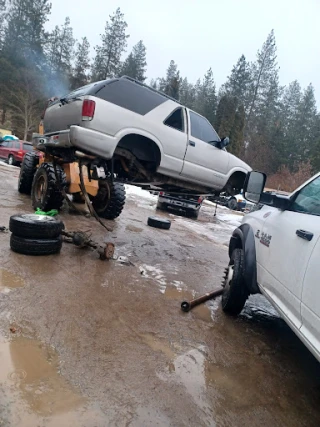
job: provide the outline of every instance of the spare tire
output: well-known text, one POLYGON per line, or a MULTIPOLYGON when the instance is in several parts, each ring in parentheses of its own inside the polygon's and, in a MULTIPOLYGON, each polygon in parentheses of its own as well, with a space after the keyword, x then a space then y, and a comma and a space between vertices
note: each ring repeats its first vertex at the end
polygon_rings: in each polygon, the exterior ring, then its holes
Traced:
POLYGON ((60 236, 56 238, 48 239, 40 239, 32 238, 34 239, 29 239, 11 234, 10 242, 10 246, 13 251, 21 254, 30 255, 49 255, 59 253, 61 249, 62 245, 62 237, 60 236))
POLYGON ((147 222, 149 226, 162 229, 170 229, 171 225, 171 221, 167 219, 159 218, 160 217, 150 216, 152 217, 148 217, 148 222, 147 222))
POLYGON ((40 238, 44 239, 49 238, 55 238, 59 236, 64 228, 64 225, 62 221, 50 216, 43 215, 29 214, 21 214, 17 215, 10 216, 9 229, 14 235, 21 237, 32 238, 40 238))
POLYGON ((39 155, 35 152, 27 152, 24 157, 22 162, 19 176, 18 187, 18 192, 25 194, 31 194, 32 183, 34 175, 37 169, 37 166, 39 162, 39 155))

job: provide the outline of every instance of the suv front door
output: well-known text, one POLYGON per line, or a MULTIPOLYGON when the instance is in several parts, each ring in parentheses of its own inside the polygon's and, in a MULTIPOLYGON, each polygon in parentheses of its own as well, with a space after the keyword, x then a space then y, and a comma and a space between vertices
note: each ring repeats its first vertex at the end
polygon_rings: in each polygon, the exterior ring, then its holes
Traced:
POLYGON ((225 181, 225 176, 228 172, 229 156, 228 151, 216 147, 213 141, 218 142, 220 139, 211 124, 203 117, 189 110, 189 124, 190 122, 189 139, 181 176, 194 179, 208 186, 222 188, 225 181))
POLYGON ((256 233, 256 245, 260 245, 259 260, 260 266, 259 283, 267 294, 292 324, 298 329, 302 326, 301 306, 303 283, 309 261, 320 235, 320 211, 320 176, 313 181, 308 183, 293 195, 291 209, 284 211, 272 208, 264 209, 266 220, 261 231, 256 233), (315 203, 305 196, 319 187, 319 200, 315 203), (315 213, 317 209, 319 214, 315 213))

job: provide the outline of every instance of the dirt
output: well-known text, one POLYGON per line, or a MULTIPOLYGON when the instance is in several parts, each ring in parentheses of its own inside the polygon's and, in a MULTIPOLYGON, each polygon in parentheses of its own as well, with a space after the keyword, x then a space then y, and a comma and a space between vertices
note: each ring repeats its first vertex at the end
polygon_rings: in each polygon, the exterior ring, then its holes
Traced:
MULTIPOLYGON (((155 201, 151 197, 143 199, 130 192, 123 214, 116 221, 106 221, 114 230, 109 234, 92 219, 71 215, 65 210, 60 214, 68 230, 90 230, 93 239, 114 242, 116 246, 116 260, 101 262, 95 252, 64 244, 61 254, 44 257, 28 257, 11 252, 9 248, 10 233, 0 233, 1 268, 0 273, 0 426, 84 426, 89 427, 122 426, 316 426, 320 425, 320 368, 318 363, 262 296, 251 297, 239 318, 230 318, 221 311, 219 298, 184 314, 180 309, 181 302, 219 287, 227 259, 227 243, 233 226, 223 221, 223 210, 214 218, 214 206, 207 205, 197 221, 163 212, 157 214, 171 219, 172 225, 169 231, 147 227, 147 218, 154 213, 155 201), (9 332, 14 326, 16 333, 9 332)), ((21 195, 16 191, 19 169, 0 166, 0 225, 7 225, 12 214, 32 211, 29 197, 21 195)))

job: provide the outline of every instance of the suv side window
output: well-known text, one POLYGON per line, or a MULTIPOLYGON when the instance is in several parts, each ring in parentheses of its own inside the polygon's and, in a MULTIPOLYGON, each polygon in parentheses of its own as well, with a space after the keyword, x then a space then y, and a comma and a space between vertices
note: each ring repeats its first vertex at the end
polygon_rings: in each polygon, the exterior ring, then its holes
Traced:
POLYGON ((1 144, 2 147, 8 147, 8 141, 3 141, 1 144))
POLYGON ((217 141, 221 141, 218 135, 214 129, 208 121, 203 117, 191 111, 190 111, 191 133, 192 136, 201 140, 205 142, 217 141))
POLYGON ((320 216, 320 176, 319 176, 300 190, 291 208, 292 211, 297 212, 303 213, 307 214, 320 216))
POLYGON ((168 126, 178 130, 184 132, 184 120, 183 109, 181 108, 177 108, 164 122, 164 124, 168 126))
POLYGON ((95 96, 102 99, 126 109, 127 109, 141 115, 145 115, 158 106, 168 100, 167 98, 149 89, 138 84, 125 79, 120 79, 118 80, 112 81, 96 92, 95 96))
POLYGON ((13 148, 13 143, 14 145, 13 141, 8 141, 6 146, 9 148, 13 148))

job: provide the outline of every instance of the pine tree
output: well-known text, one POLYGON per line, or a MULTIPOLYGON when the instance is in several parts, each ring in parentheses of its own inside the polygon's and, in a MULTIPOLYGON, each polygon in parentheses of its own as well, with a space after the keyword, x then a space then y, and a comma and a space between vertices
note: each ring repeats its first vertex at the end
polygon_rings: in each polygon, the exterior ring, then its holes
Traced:
POLYGON ((90 60, 89 56, 90 50, 90 45, 86 37, 82 38, 82 42, 77 44, 77 49, 75 55, 75 64, 72 75, 71 82, 71 89, 75 89, 85 85, 89 82, 88 70, 90 69, 90 60))
POLYGON ((5 31, 6 15, 6 5, 7 1, 5 0, 0 0, 0 51, 1 51, 3 47, 5 31))
POLYGON ((220 100, 217 108, 215 124, 215 128, 217 132, 221 138, 223 137, 230 136, 230 132, 234 125, 236 112, 236 98, 226 95, 224 95, 220 100))
POLYGON ((180 88, 182 79, 180 78, 180 74, 178 70, 177 69, 177 65, 172 59, 167 70, 166 78, 164 78, 160 79, 160 90, 162 91, 173 98, 179 100, 180 96, 180 88))
POLYGON ((266 172, 273 172, 274 165, 273 161, 267 153, 272 153, 272 143, 278 130, 278 121, 280 110, 279 101, 281 93, 281 89, 279 86, 279 81, 276 51, 276 44, 273 29, 257 55, 257 60, 251 66, 251 82, 249 92, 249 99, 246 118, 245 133, 245 138, 247 142, 246 156, 245 160, 253 167, 260 167, 261 163, 259 156, 264 159, 263 168, 266 172))
MULTIPOLYGON (((261 107, 265 107, 272 97, 273 99, 279 94, 277 93, 278 87, 278 71, 276 51, 276 44, 273 29, 268 36, 266 41, 263 45, 261 51, 258 51, 257 56, 257 61, 251 65, 251 82, 250 95, 247 118, 247 126, 249 129, 252 122, 261 112, 261 107)), ((268 106, 272 108, 273 104, 268 106)))
POLYGON ((309 160, 312 155, 312 147, 314 140, 316 132, 317 122, 317 111, 315 98, 314 93, 314 89, 311 83, 305 90, 303 94, 298 113, 298 118, 297 122, 299 125, 298 135, 299 139, 298 143, 298 147, 296 147, 297 155, 297 161, 302 162, 309 160))
POLYGON ((292 169, 296 160, 294 154, 299 146, 299 128, 298 117, 302 95, 301 87, 298 81, 294 81, 284 89, 282 97, 280 101, 280 111, 278 119, 279 124, 272 146, 276 153, 276 161, 275 168, 277 169, 282 165, 288 166, 292 169))
POLYGON ((69 81, 72 74, 72 60, 74 56, 74 47, 75 41, 73 37, 73 31, 71 26, 69 17, 66 17, 64 24, 60 27, 56 26, 49 37, 49 42, 47 48, 47 52, 48 80, 47 84, 49 96, 58 95, 62 95, 69 91, 70 87, 69 81))
POLYGON ((146 49, 141 39, 133 48, 131 53, 129 54, 122 67, 119 75, 126 75, 143 82, 147 79, 145 75, 147 62, 146 61, 146 49))
POLYGON ((215 116, 217 105, 217 101, 215 83, 213 77, 213 73, 211 67, 205 75, 202 82, 198 81, 196 87, 196 95, 197 99, 196 104, 196 111, 207 118, 213 126, 215 120, 215 116))
POLYGON ((3 45, 3 54, 13 63, 18 64, 24 61, 24 65, 43 65, 43 47, 45 43, 47 35, 44 26, 47 21, 51 8, 51 3, 47 0, 9 0, 7 3, 8 10, 6 16, 6 25, 4 30, 3 45))
POLYGON ((101 46, 95 46, 96 56, 94 60, 93 68, 92 72, 93 80, 102 80, 111 77, 113 77, 119 73, 121 56, 125 50, 127 45, 127 38, 130 36, 126 34, 127 23, 124 20, 124 16, 119 7, 113 15, 110 15, 110 22, 106 21, 105 32, 101 37, 102 42, 101 46))
POLYGON ((227 81, 223 86, 221 90, 222 94, 226 94, 235 97, 237 100, 237 104, 245 106, 245 108, 248 108, 248 94, 250 86, 251 80, 251 76, 249 64, 248 64, 244 55, 241 55, 236 65, 232 69, 230 76, 228 76, 227 81))
POLYGON ((313 172, 316 173, 320 172, 320 114, 317 114, 316 118, 315 119, 315 131, 314 138, 312 144, 312 151, 310 157, 311 164, 313 169, 313 172))
MULTIPOLYGON (((245 117, 245 109, 243 105, 239 105, 235 113, 234 122, 229 134, 230 140, 230 144, 228 150, 233 154, 239 157, 244 157, 244 139, 245 117)), ((238 102, 238 98, 234 98, 236 103, 238 102)))
POLYGON ((196 109, 196 91, 194 85, 188 82, 187 78, 183 78, 181 82, 180 91, 180 102, 187 107, 194 110, 196 109))
POLYGON ((244 155, 244 150, 245 146, 244 141, 245 115, 245 110, 242 104, 238 105, 239 100, 236 96, 224 95, 220 100, 217 108, 215 124, 216 130, 221 138, 224 137, 229 136, 230 140, 230 144, 228 150, 235 155, 243 157, 244 155))

